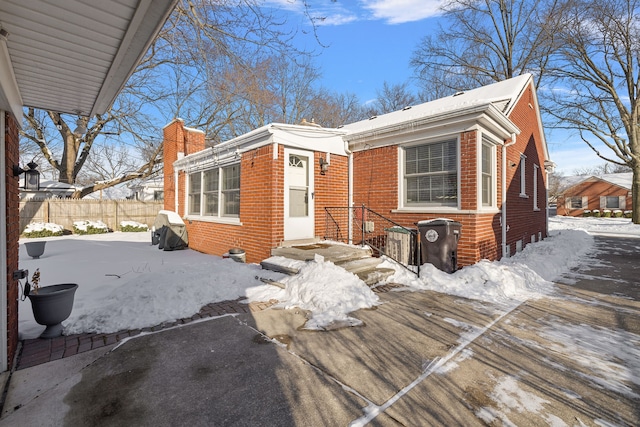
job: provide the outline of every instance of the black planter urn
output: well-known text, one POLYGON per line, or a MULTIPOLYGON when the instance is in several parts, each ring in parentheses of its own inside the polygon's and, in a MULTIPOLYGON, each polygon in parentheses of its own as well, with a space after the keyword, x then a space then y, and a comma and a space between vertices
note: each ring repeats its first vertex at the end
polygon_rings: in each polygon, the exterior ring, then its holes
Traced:
POLYGON ((61 323, 69 317, 72 310, 75 292, 79 286, 76 284, 58 284, 39 288, 37 294, 29 293, 28 298, 30 299, 35 320, 39 324, 46 326, 45 330, 40 336, 40 338, 53 338, 62 335, 62 327, 61 323))

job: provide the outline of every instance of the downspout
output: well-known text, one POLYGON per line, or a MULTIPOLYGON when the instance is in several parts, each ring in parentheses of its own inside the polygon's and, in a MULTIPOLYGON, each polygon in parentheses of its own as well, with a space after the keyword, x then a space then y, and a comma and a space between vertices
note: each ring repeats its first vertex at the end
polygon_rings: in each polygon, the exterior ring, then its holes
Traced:
POLYGON ((506 157, 507 151, 507 147, 514 145, 516 142, 516 133, 512 133, 511 137, 511 141, 507 144, 503 144, 502 149, 502 194, 501 217, 501 224, 502 252, 502 258, 506 257, 506 250, 507 246, 506 244, 508 227, 507 222, 507 211, 506 207, 507 197, 506 178, 507 170, 507 161, 506 157))
POLYGON ((179 193, 178 188, 179 190, 178 184, 179 186, 179 171, 174 165, 174 210, 179 216, 179 193))
POLYGON ((353 212, 351 208, 353 205, 353 153, 350 151, 348 142, 345 138, 344 143, 344 149, 348 157, 348 221, 349 225, 348 234, 348 243, 351 244, 352 242, 352 234, 353 212))

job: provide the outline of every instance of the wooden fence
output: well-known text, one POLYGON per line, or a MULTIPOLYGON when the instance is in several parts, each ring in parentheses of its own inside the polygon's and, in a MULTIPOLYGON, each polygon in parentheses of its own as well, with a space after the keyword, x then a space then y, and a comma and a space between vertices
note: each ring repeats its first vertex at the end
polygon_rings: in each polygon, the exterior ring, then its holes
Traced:
POLYGON ((58 224, 69 230, 73 230, 73 222, 83 220, 101 221, 114 231, 119 230, 121 221, 134 221, 152 226, 159 211, 163 209, 164 201, 109 200, 59 199, 44 199, 42 200, 29 200, 20 202, 20 234, 30 222, 45 222, 58 224))

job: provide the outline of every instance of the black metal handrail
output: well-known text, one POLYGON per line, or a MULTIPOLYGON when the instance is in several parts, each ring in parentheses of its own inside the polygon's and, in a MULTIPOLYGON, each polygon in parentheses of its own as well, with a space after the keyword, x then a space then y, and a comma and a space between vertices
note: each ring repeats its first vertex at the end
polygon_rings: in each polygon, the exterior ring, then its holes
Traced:
POLYGON ((358 207, 325 207, 325 239, 356 245, 367 246, 371 248, 375 256, 386 256, 419 276, 420 264, 420 248, 417 229, 409 228, 398 223, 362 205, 358 207))

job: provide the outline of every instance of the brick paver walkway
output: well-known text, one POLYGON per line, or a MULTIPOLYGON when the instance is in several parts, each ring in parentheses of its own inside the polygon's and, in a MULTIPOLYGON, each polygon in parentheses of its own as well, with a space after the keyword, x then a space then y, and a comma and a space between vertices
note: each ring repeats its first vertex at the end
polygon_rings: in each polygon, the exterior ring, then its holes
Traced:
MULTIPOLYGON (((134 336, 144 332, 153 332, 183 324, 186 324, 199 319, 214 317, 226 314, 237 314, 254 312, 263 310, 273 305, 276 301, 268 302, 240 303, 245 297, 235 300, 213 303, 206 305, 196 314, 190 317, 148 328, 122 331, 108 334, 100 333, 90 333, 62 336, 50 339, 29 339, 22 341, 22 347, 16 368, 18 370, 75 355, 87 351, 114 344, 126 338, 134 336)), ((386 292, 397 286, 392 284, 377 287, 372 289, 377 293, 386 292)))

